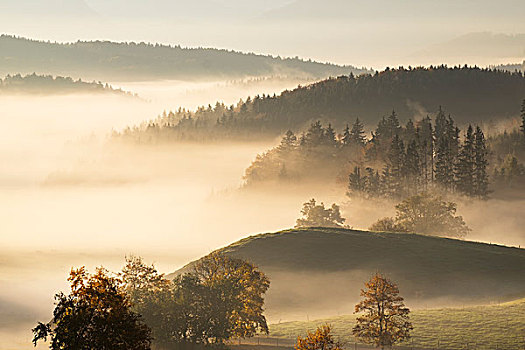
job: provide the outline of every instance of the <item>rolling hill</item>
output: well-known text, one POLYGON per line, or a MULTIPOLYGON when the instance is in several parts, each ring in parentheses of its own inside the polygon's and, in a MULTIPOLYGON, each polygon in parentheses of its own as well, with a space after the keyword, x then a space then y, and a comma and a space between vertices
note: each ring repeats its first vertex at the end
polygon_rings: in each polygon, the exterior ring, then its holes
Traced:
POLYGON ((218 103, 213 107, 203 107, 192 113, 185 110, 169 112, 169 118, 160 118, 152 124, 155 128, 135 128, 131 139, 150 139, 167 141, 192 140, 208 140, 229 138, 251 139, 282 136, 288 129, 298 133, 307 129, 311 123, 319 120, 325 124, 331 123, 334 128, 340 130, 347 124, 353 124, 357 116, 368 128, 374 127, 381 118, 395 111, 402 123, 409 119, 418 120, 437 112, 440 106, 462 127, 468 123, 476 124, 495 123, 519 116, 521 103, 525 95, 525 76, 521 73, 473 67, 431 66, 427 67, 388 69, 374 74, 348 75, 331 78, 275 95, 256 96, 231 107, 218 103))
POLYGON ((80 94, 90 93, 103 94, 114 94, 130 96, 136 96, 131 93, 118 89, 113 88, 107 84, 103 84, 100 82, 87 82, 80 80, 74 80, 70 77, 52 76, 46 76, 33 74, 24 76, 18 74, 13 76, 9 75, 3 79, 0 77, 0 95, 32 94, 45 95, 80 94))
POLYGON ((88 41, 63 44, 31 40, 2 34, 0 38, 0 75, 15 74, 29 74, 33 73, 70 76, 83 79, 109 81, 133 81, 171 79, 186 80, 213 79, 234 79, 248 77, 275 76, 304 77, 316 79, 350 73, 359 74, 367 71, 353 67, 307 61, 296 58, 283 58, 207 48, 186 48, 144 43, 120 43, 105 41, 88 41))
MULTIPOLYGON (((520 299, 515 301, 501 304, 459 308, 451 308, 424 310, 414 310, 410 316, 414 326, 410 346, 432 349, 438 348, 447 349, 462 349, 471 348, 487 350, 501 349, 514 350, 522 349, 525 345, 525 337, 521 336, 525 334, 525 299, 520 299)), ((322 324, 329 324, 333 327, 334 335, 342 342, 349 345, 355 342, 351 330, 355 323, 355 315, 344 315, 342 316, 306 322, 289 322, 270 325, 270 334, 274 337, 278 337, 286 339, 295 339, 322 324)))
MULTIPOLYGON (((466 241, 411 234, 389 233, 375 233, 345 229, 311 228, 289 230, 252 236, 220 249, 225 254, 246 259, 256 264, 269 276, 271 283, 267 298, 267 315, 271 321, 305 319, 309 317, 324 317, 351 313, 359 295, 360 288, 373 272, 381 271, 397 282, 408 304, 413 307, 442 307, 446 305, 463 305, 515 299, 525 294, 525 275, 522 270, 525 265, 525 249, 521 249, 466 241)), ((191 263, 174 274, 182 273, 191 269, 191 263)))

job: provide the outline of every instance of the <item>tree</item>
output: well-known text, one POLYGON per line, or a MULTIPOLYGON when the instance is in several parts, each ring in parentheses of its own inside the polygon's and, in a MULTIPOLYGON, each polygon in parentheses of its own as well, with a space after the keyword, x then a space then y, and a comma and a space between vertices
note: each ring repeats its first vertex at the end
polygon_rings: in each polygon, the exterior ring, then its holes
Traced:
POLYGON ((106 270, 99 268, 95 275, 89 275, 84 267, 71 271, 69 279, 71 286, 71 292, 67 296, 62 293, 57 294, 55 298, 56 302, 52 320, 48 324, 40 323, 33 329, 34 337, 33 342, 35 346, 39 340, 47 341, 48 336, 51 340, 50 349, 57 350, 67 349, 84 350, 96 349, 105 350, 143 350, 150 349, 151 341, 151 332, 148 326, 143 323, 139 315, 131 310, 131 305, 128 297, 121 287, 122 281, 118 278, 109 276, 106 270))
POLYGON ((390 347, 396 343, 401 342, 410 338, 410 332, 413 328, 409 318, 410 311, 404 304, 403 299, 399 294, 398 286, 377 272, 369 281, 365 283, 365 289, 361 289, 361 295, 364 299, 355 306, 355 313, 360 313, 364 312, 364 314, 357 317, 356 325, 353 329, 353 333, 356 338, 366 343, 371 344, 382 349, 386 346, 390 347))
POLYGON ((297 343, 294 347, 295 350, 341 350, 342 348, 339 342, 335 341, 331 333, 331 325, 324 325, 317 328, 315 332, 307 331, 307 336, 303 338, 299 336, 297 339, 297 343))
POLYGON ((485 142, 485 138, 483 132, 479 126, 476 126, 476 130, 474 136, 474 166, 473 189, 473 194, 478 197, 483 199, 487 198, 489 192, 488 187, 489 183, 487 171, 488 161, 488 153, 485 142))
POLYGON ((522 121, 521 128, 520 128, 523 135, 525 138, 525 98, 522 103, 521 110, 521 117, 522 121))
POLYGON ((286 151, 293 149, 296 146, 297 138, 294 133, 290 130, 288 130, 285 134, 281 141, 279 148, 286 151))
POLYGON ((426 192, 408 198, 395 206, 397 212, 394 220, 394 227, 393 231, 419 233, 423 234, 462 237, 466 235, 470 230, 463 220, 462 216, 456 216, 457 205, 452 202, 444 202, 441 197, 432 195, 426 192))
POLYGON ((396 225, 394 218, 388 217, 386 217, 379 220, 375 223, 369 227, 369 231, 380 232, 403 232, 401 228, 400 227, 396 225))
POLYGON ((132 309, 143 317, 144 321, 151 329, 155 344, 159 344, 164 345, 180 341, 181 336, 185 331, 182 311, 183 307, 177 301, 177 291, 176 287, 172 281, 166 279, 163 274, 159 274, 154 265, 146 265, 141 257, 126 257, 126 264, 120 274, 123 284, 123 289, 129 297, 131 303, 132 309))
POLYGON ((268 328, 266 320, 263 314, 264 296, 269 287, 270 282, 264 273, 259 270, 252 264, 241 259, 233 258, 220 253, 212 253, 195 264, 193 271, 186 276, 186 282, 191 281, 202 293, 200 302, 204 305, 204 308, 197 308, 192 316, 204 316, 206 328, 204 332, 205 336, 201 340, 213 339, 215 343, 223 343, 223 341, 232 337, 252 337, 258 331, 268 333, 268 328))
POLYGON ((364 145, 366 141, 366 137, 364 135, 364 127, 358 117, 355 122, 352 126, 352 128, 350 132, 350 143, 356 145, 362 146, 364 145))
POLYGON ((475 142, 472 125, 469 124, 463 144, 461 147, 456 164, 455 169, 456 186, 457 190, 466 195, 472 196, 474 192, 474 179, 475 155, 474 146, 475 142))
POLYGON ((296 227, 344 227, 344 222, 347 220, 341 216, 340 210, 339 206, 334 203, 330 208, 325 208, 324 203, 316 204, 316 200, 312 198, 311 200, 303 204, 303 207, 301 211, 303 218, 297 219, 296 227))

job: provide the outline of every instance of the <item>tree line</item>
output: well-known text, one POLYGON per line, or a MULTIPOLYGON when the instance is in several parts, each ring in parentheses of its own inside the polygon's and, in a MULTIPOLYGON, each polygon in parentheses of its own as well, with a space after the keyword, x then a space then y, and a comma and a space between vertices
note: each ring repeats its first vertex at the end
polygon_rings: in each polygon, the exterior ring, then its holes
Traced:
POLYGON ((0 46, 6 55, 0 58, 0 74, 35 72, 47 72, 55 75, 86 76, 103 80, 125 81, 136 80, 180 79, 193 80, 205 78, 225 79, 280 75, 291 77, 304 77, 322 79, 329 76, 353 73, 358 74, 369 72, 367 69, 312 61, 298 58, 284 58, 222 49, 204 48, 186 48, 179 45, 164 45, 141 42, 81 41, 70 43, 45 42, 7 35, 0 35, 0 46))
POLYGON ((293 183, 299 180, 305 183, 309 181, 346 183, 349 196, 405 198, 423 192, 436 190, 484 199, 493 191, 509 185, 518 186, 525 178, 522 162, 525 157, 525 107, 522 108, 521 131, 506 132, 486 138, 481 126, 468 124, 463 131, 458 127, 454 118, 440 107, 436 114, 416 121, 408 120, 403 127, 395 111, 380 120, 369 138, 365 134, 364 125, 358 117, 352 125, 346 125, 341 133, 337 133, 330 123, 325 126, 319 121, 312 123, 309 128, 298 136, 290 130, 286 132, 278 146, 258 156, 246 170, 244 178, 247 186, 272 183, 293 183))
POLYGON ((342 128, 348 120, 357 116, 367 125, 375 123, 377 117, 394 109, 401 115, 409 117, 417 115, 422 111, 430 111, 440 104, 447 106, 460 124, 471 122, 478 123, 495 118, 514 117, 520 113, 516 103, 525 97, 525 78, 523 73, 463 66, 449 67, 443 66, 389 69, 372 74, 346 75, 328 79, 306 86, 299 86, 291 91, 284 91, 280 95, 264 94, 246 98, 233 105, 227 106, 222 103, 200 107, 194 111, 182 109, 166 112, 156 119, 125 130, 117 136, 136 142, 164 142, 185 141, 206 142, 212 140, 237 139, 251 139, 281 135, 289 129, 298 131, 313 121, 320 120, 325 124, 331 123, 335 128, 342 128))
POLYGON ((34 73, 23 76, 21 74, 11 75, 7 75, 4 79, 0 78, 0 93, 9 94, 24 93, 47 94, 72 93, 112 93, 132 96, 134 95, 121 89, 116 89, 108 84, 104 84, 100 82, 85 82, 80 79, 76 80, 70 77, 66 77, 58 76, 54 77, 50 75, 38 75, 34 73))
POLYGON ((96 274, 89 274, 84 268, 72 269, 69 279, 71 290, 69 294, 60 293, 55 296, 55 308, 51 321, 38 324, 33 330, 35 347, 39 340, 47 341, 50 337, 50 349, 145 350, 150 349, 152 344, 161 349, 183 349, 214 345, 219 346, 232 337, 250 337, 259 332, 268 333, 268 327, 263 313, 264 295, 269 288, 270 280, 251 263, 219 253, 212 253, 194 264, 189 271, 170 280, 158 272, 154 266, 145 264, 140 257, 127 257, 125 266, 120 273, 114 274, 102 268, 97 269, 96 274))

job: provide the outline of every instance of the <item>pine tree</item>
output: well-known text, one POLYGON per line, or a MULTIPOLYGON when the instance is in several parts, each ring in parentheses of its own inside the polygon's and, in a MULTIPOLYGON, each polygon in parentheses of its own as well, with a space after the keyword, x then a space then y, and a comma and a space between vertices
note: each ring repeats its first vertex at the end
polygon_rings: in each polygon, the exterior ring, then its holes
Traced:
POLYGON ((403 171, 405 154, 404 145, 398 135, 395 135, 392 140, 389 152, 388 151, 387 158, 388 178, 384 179, 388 185, 387 188, 389 195, 394 196, 400 196, 402 193, 402 187, 403 171))
POLYGON ((350 132, 350 140, 352 144, 361 146, 365 144, 366 138, 364 135, 365 134, 363 125, 357 117, 356 120, 352 127, 351 131, 350 132))
POLYGON ((486 198, 489 192, 488 189, 488 185, 489 183, 487 171, 488 162, 487 158, 488 154, 485 142, 485 138, 483 132, 479 126, 476 126, 476 130, 474 136, 474 167, 473 190, 473 194, 481 198, 486 198))
POLYGON ((521 131, 524 137, 525 137, 525 98, 522 103, 521 112, 522 123, 521 127, 521 131))
POLYGON ((416 130, 413 122, 412 119, 409 119, 406 124, 405 128, 404 137, 405 142, 408 144, 416 139, 416 130))
POLYGON ((343 134, 342 141, 343 145, 349 145, 350 143, 351 138, 350 133, 349 125, 347 123, 346 126, 343 132, 343 134))
POLYGON ((454 185, 454 158, 452 155, 451 143, 449 138, 443 136, 439 139, 436 154, 435 179, 438 184, 440 184, 444 189, 452 190, 454 185))
POLYGON ((403 170, 403 174, 405 178, 405 185, 407 192, 412 193, 418 193, 418 181, 420 173, 419 162, 419 154, 417 149, 417 145, 415 139, 407 145, 406 155, 404 159, 403 170))
POLYGON ((360 167, 356 166, 355 165, 353 172, 349 175, 348 196, 352 193, 359 192, 363 192, 365 189, 365 180, 361 175, 361 171, 360 167))
POLYGON ((472 125, 469 125, 464 140, 459 153, 455 169, 456 187, 458 191, 464 194, 472 196, 474 192, 474 169, 475 165, 474 144, 474 137, 472 125))
POLYGON ((329 146, 335 146, 336 144, 336 140, 335 136, 336 136, 335 132, 331 124, 329 123, 327 128, 325 129, 324 134, 324 143, 329 146))
POLYGON ((434 172, 434 142, 432 122, 428 116, 419 122, 418 131, 416 135, 418 142, 418 148, 420 152, 419 156, 421 163, 422 180, 423 184, 423 189, 426 190, 429 183, 433 182, 434 172))
POLYGON ((280 150, 290 150, 294 148, 296 146, 297 138, 294 133, 290 130, 288 130, 281 141, 280 146, 279 145, 280 150))

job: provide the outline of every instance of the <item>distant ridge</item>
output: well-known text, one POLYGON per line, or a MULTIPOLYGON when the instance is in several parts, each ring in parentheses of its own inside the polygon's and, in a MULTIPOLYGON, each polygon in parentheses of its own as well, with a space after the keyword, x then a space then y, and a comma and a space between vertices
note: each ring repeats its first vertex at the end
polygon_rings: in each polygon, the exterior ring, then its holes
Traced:
POLYGON ((318 79, 352 73, 359 74, 370 71, 350 66, 340 66, 333 64, 308 61, 297 58, 284 58, 210 48, 184 48, 177 46, 141 43, 121 43, 106 41, 78 41, 74 43, 56 43, 39 41, 5 35, 0 35, 0 75, 15 74, 29 74, 35 72, 41 74, 61 75, 106 81, 156 80, 165 79, 195 80, 214 78, 234 79, 248 77, 275 76, 283 76, 318 79))

